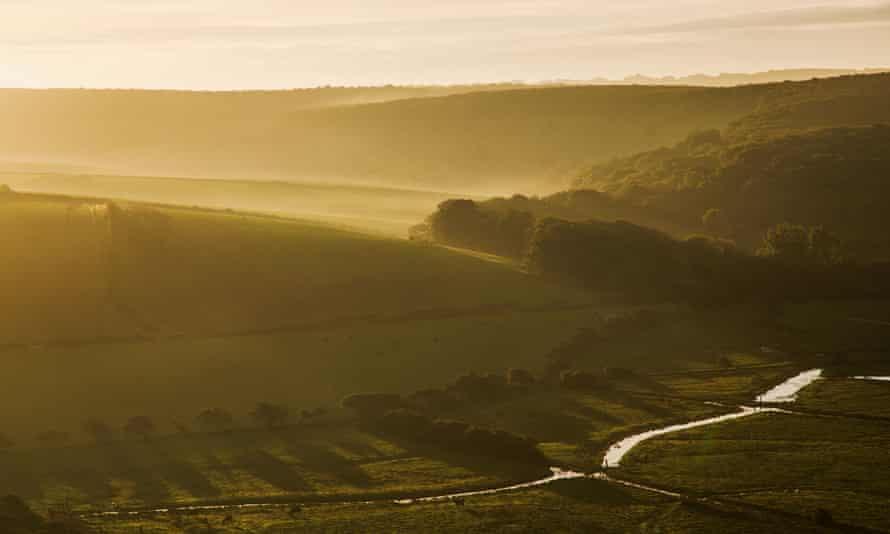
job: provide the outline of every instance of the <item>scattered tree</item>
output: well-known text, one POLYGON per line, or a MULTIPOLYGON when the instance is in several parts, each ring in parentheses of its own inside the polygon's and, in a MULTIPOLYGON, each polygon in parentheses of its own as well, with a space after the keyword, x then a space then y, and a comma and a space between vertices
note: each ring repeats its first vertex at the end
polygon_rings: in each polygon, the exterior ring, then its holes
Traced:
POLYGON ((221 408, 212 408, 202 411, 196 418, 196 423, 201 430, 207 432, 223 432, 231 429, 233 422, 233 417, 231 413, 221 408))
POLYGON ((153 420, 147 416, 134 416, 129 419, 125 425, 124 430, 126 433, 141 437, 146 440, 149 439, 156 429, 153 420))
POLYGON ((110 441, 113 433, 110 427, 104 422, 94 418, 91 418, 84 422, 83 427, 84 432, 96 443, 104 443, 110 441))
POLYGON ((289 417, 289 411, 286 406, 274 404, 266 402, 260 402, 255 408, 250 415, 258 424, 267 429, 279 428, 286 425, 289 417))
POLYGON ((68 443, 70 439, 70 434, 66 432, 56 431, 45 431, 37 434, 36 439, 38 442, 44 445, 63 445, 68 443))
POLYGON ((345 408, 353 410, 363 417, 381 415, 388 411, 398 409, 403 407, 405 403, 401 396, 396 394, 376 393, 367 393, 365 394, 355 394, 344 398, 341 404, 345 408))

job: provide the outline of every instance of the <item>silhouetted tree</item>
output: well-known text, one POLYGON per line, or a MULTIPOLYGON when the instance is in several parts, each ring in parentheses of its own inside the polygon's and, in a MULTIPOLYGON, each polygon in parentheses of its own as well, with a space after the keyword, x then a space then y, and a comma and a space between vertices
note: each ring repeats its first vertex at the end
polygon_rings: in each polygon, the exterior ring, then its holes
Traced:
POLYGON ((95 418, 91 418, 84 422, 83 429, 95 443, 103 443, 111 440, 112 436, 112 430, 107 424, 95 418))
POLYGON ((70 434, 66 432, 56 431, 45 431, 37 434, 36 439, 39 442, 45 445, 63 445, 68 443, 70 439, 70 434))
POLYGON ((144 439, 149 439, 156 429, 153 420, 147 416, 134 416, 129 419, 124 427, 126 433, 141 437, 144 439))
POLYGON ((250 414, 257 423, 267 429, 279 428, 286 425, 289 417, 289 411, 286 406, 274 404, 266 402, 260 402, 250 414))
POLYGON ((835 234, 827 230, 821 226, 817 226, 810 229, 809 234, 809 251, 813 262, 823 265, 833 265, 838 264, 844 261, 843 245, 841 239, 835 234))
POLYGON ((707 230, 714 235, 723 236, 729 233, 730 226, 729 219, 723 211, 717 208, 709 208, 702 217, 702 223, 707 230))
POLYGON ((396 394, 376 393, 353 394, 343 399, 341 406, 356 411, 361 417, 381 415, 388 411, 398 409, 404 407, 404 401, 401 396, 396 394))
POLYGON ((202 411, 196 418, 196 423, 201 430, 207 432, 219 432, 231 429, 233 422, 233 417, 231 413, 221 408, 213 408, 202 411))
POLYGON ((515 386, 527 386, 535 383, 535 378, 528 370, 517 368, 510 368, 507 372, 507 384, 515 386))

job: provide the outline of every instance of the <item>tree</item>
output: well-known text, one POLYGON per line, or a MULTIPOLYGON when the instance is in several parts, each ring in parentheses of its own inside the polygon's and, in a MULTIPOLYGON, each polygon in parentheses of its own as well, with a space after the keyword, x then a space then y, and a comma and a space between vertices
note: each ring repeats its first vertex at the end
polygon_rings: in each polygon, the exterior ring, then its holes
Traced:
POLYGON ((341 406, 356 411, 361 417, 381 415, 387 411, 394 410, 404 407, 404 401, 401 396, 396 394, 376 393, 368 393, 364 394, 353 394, 343 399, 341 406))
POLYGON ((196 423, 201 430, 207 432, 223 432, 231 429, 234 419, 231 413, 221 408, 213 408, 202 411, 196 418, 196 423))
POLYGON ((811 260, 818 264, 825 265, 832 265, 840 263, 844 261, 843 246, 842 242, 838 236, 821 226, 811 227, 809 233, 809 249, 811 260))
POLYGON ((814 514, 814 519, 816 523, 822 526, 828 526, 834 523, 833 517, 830 511, 824 508, 818 508, 814 514))
POLYGON ((110 441, 112 437, 112 430, 107 424, 95 418, 91 418, 84 422, 83 427, 84 432, 88 434, 95 443, 102 443, 110 441))
POLYGON ((134 416, 129 419, 124 428, 125 433, 136 435, 148 440, 155 430, 155 427, 152 419, 147 416, 134 416))
POLYGON ((806 264, 809 258, 810 242, 810 234, 807 228, 801 225, 795 225, 788 223, 782 223, 768 230, 764 238, 762 248, 758 251, 758 255, 774 258, 785 263, 794 264, 806 264))
POLYGON ((702 222, 704 226, 711 234, 719 236, 727 235, 730 229, 730 225, 728 217, 721 209, 715 208, 709 208, 702 217, 702 222))
POLYGON ((69 442, 71 436, 67 432, 53 431, 46 431, 38 434, 37 433, 36 440, 42 444, 47 445, 63 445, 69 442))
POLYGON ((507 372, 507 384, 515 386, 527 386, 535 383, 535 377, 527 370, 519 368, 510 368, 507 372))
POLYGON ((286 425, 289 415, 289 411, 287 407, 266 402, 260 402, 255 408, 250 415, 260 425, 267 429, 279 428, 286 425))

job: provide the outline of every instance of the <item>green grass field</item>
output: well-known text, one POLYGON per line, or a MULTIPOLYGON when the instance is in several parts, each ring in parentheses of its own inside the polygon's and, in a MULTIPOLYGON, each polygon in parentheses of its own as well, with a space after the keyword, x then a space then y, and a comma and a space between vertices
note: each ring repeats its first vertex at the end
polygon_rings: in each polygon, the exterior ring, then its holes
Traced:
POLYGON ((197 206, 216 209, 230 209, 246 212, 257 212, 317 220, 336 225, 407 238, 409 228, 423 221, 443 201, 453 197, 455 193, 369 186, 353 184, 243 180, 230 180, 108 175, 79 173, 3 171, 0 165, 0 183, 6 183, 16 191, 116 199, 182 206, 197 206))
MULTIPOLYGON (((886 476, 875 476, 885 472, 890 459, 890 422, 832 417, 770 414, 665 436, 644 443, 628 455, 620 470, 620 475, 663 487, 677 488, 681 492, 749 504, 784 513, 810 516, 821 508, 829 511, 838 523, 884 531, 890 520, 886 506, 890 488, 886 476)), ((834 410, 847 410, 846 404, 838 404, 834 410)), ((885 392, 883 403, 890 399, 890 394, 885 392)))
MULTIPOLYGON (((342 230, 319 223, 180 208, 152 208, 149 213, 163 222, 145 245, 140 234, 127 235, 126 249, 109 268, 107 224, 98 201, 13 193, 0 199, 0 225, 16 229, 0 234, 0 318, 0 362, 15 377, 0 394, 0 432, 27 437, 46 429, 69 430, 89 415, 118 421, 135 414, 153 415, 164 425, 174 418, 190 418, 207 407, 220 406, 244 413, 260 400, 289 403, 295 410, 333 404, 346 394, 364 391, 409 391, 443 384, 471 371, 500 371, 511 365, 540 369, 549 350, 595 319, 591 296, 526 275, 510 264, 446 249, 342 230)), ((134 204, 134 214, 146 209, 134 204)))

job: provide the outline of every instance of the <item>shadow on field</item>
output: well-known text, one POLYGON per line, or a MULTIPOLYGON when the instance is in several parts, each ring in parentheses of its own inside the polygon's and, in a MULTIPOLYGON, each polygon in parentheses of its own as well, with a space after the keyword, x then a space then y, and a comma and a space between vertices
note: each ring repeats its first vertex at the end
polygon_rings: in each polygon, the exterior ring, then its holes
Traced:
POLYGON ((549 491, 563 498, 570 499, 578 502, 617 505, 623 505, 634 504, 640 502, 626 488, 601 480, 584 478, 578 479, 561 481, 553 484, 549 487, 549 491))
POLYGON ((272 455, 265 451, 259 450, 250 450, 242 453, 235 459, 238 467, 245 470, 255 477, 268 483, 277 488, 290 492, 301 492, 310 491, 312 487, 296 470, 293 466, 272 455))
POLYGON ((313 471, 322 472, 350 485, 362 488, 367 488, 373 485, 373 481, 359 466, 329 449, 319 445, 289 440, 287 447, 288 452, 299 459, 302 464, 313 471))

